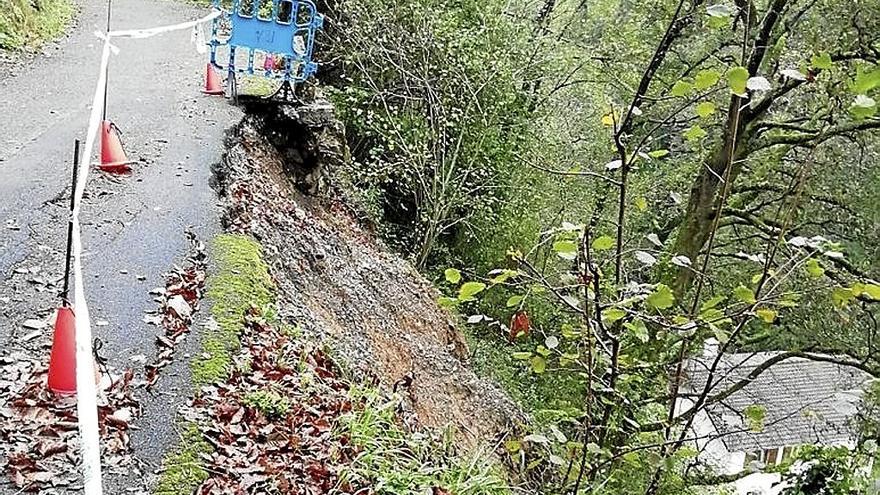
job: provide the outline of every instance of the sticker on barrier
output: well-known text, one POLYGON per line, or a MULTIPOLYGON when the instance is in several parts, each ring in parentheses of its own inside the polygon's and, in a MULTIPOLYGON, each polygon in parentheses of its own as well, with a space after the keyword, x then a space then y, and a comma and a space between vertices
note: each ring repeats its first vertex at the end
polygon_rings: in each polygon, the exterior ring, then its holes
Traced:
POLYGON ((210 61, 213 66, 228 73, 230 88, 233 97, 237 96, 236 75, 259 75, 283 81, 277 92, 285 99, 292 95, 295 85, 303 82, 317 71, 318 66, 312 59, 316 32, 322 28, 324 19, 311 0, 231 0, 213 0, 213 7, 222 13, 213 20, 210 47, 210 61))

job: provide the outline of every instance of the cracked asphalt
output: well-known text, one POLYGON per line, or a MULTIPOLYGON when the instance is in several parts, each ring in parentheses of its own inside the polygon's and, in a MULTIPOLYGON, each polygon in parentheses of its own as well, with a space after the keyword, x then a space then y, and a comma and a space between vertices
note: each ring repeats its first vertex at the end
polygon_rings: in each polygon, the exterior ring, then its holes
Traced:
MULTIPOLYGON (((197 53, 187 29, 141 40, 114 40, 121 52, 110 60, 108 115, 121 129, 128 159, 135 160, 132 175, 113 177, 91 170, 82 216, 86 289, 95 336, 103 341, 101 352, 115 368, 140 367, 130 357, 155 354, 154 338, 160 330, 143 322, 144 311, 157 307, 147 291, 164 285, 163 273, 184 260, 189 244, 183 233, 189 227, 205 242, 220 231, 219 209, 209 182, 212 164, 220 160, 225 130, 240 118, 240 111, 221 97, 207 97, 200 93, 207 55, 197 53)), ((81 0, 79 13, 66 38, 46 46, 41 54, 3 65, 0 77, 0 232, 0 339, 3 355, 23 349, 49 360, 46 347, 51 340, 51 326, 39 330, 26 327, 26 320, 49 318, 57 304, 62 275, 73 140, 84 140, 100 55, 100 43, 93 33, 105 29, 105 1, 81 0)), ((174 364, 165 370, 151 395, 137 389, 145 412, 135 423, 131 441, 136 456, 148 474, 158 468, 163 454, 178 438, 174 413, 190 392, 187 359, 197 348, 197 328, 178 352, 174 364)), ((113 0, 112 29, 132 29, 179 23, 205 15, 206 10, 173 1, 113 0)), ((120 473, 108 476, 106 493, 138 492, 146 481, 120 473)), ((15 493, 11 486, 0 484, 0 493, 15 493)))

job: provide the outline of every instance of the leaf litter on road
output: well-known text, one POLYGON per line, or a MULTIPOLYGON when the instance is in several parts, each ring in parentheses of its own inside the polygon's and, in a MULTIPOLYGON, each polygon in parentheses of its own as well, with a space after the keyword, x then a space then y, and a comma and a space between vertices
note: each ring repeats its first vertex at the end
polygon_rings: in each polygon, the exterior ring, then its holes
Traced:
MULTIPOLYGON (((0 359, 0 402, 6 404, 0 411, 3 420, 0 429, 0 452, 5 460, 0 466, 18 489, 28 492, 40 492, 60 487, 74 488, 81 483, 79 472, 80 457, 75 395, 58 395, 47 389, 47 366, 40 360, 33 359, 26 352, 17 352, 0 359)), ((111 369, 104 368, 98 375, 98 391, 99 425, 102 447, 102 463, 108 472, 126 471, 137 475, 137 466, 133 465, 129 435, 130 422, 140 411, 139 405, 132 395, 132 369, 116 375, 111 369)))
POLYGON ((154 386, 158 380, 160 370, 173 362, 176 346, 190 330, 194 314, 198 312, 205 288, 207 261, 204 244, 190 231, 186 231, 186 236, 190 243, 190 251, 183 267, 175 265, 171 271, 166 274, 166 284, 164 288, 157 288, 150 291, 160 308, 155 313, 144 315, 143 321, 163 328, 163 333, 156 336, 157 353, 151 363, 145 366, 146 374, 145 380, 147 388, 154 386))
MULTIPOLYGON (((356 475, 350 470, 358 457, 379 455, 353 440, 347 424, 370 405, 350 389, 350 385, 330 357, 319 347, 282 323, 270 320, 259 307, 251 307, 245 315, 240 347, 233 359, 228 379, 202 388, 184 414, 188 421, 198 425, 202 436, 213 448, 213 452, 200 456, 208 476, 196 489, 195 495, 244 495, 248 494, 321 495, 329 493, 341 495, 369 495, 383 493, 381 483, 369 476, 356 475)), ((394 446, 395 452, 403 458, 418 455, 404 442, 394 446)), ((453 495, 443 487, 434 483, 428 493, 435 495, 453 495)), ((397 400, 382 400, 383 407, 396 407, 397 400)), ((381 414, 378 409, 366 415, 381 414)), ((399 420, 397 408, 393 416, 399 420)), ((386 432, 376 431, 378 437, 386 432)))
MULTIPOLYGON (((55 394, 47 389, 47 352, 39 359, 33 358, 33 352, 19 351, 0 358, 0 404, 5 404, 0 410, 0 455, 6 461, 0 461, 0 466, 21 492, 56 493, 56 489, 74 489, 81 487, 79 442, 75 395, 67 396, 55 394)), ((158 352, 155 361, 145 367, 148 380, 140 383, 150 385, 158 378, 158 370, 170 363, 176 344, 189 329, 193 315, 198 309, 204 286, 206 259, 203 245, 191 232, 186 232, 192 246, 184 267, 175 266, 166 278, 166 287, 154 294, 161 303, 157 322, 165 331, 157 337, 158 352), (169 305, 170 298, 177 298, 169 305)), ((140 477, 140 467, 133 456, 129 437, 132 421, 140 415, 140 405, 131 392, 135 384, 132 368, 117 374, 102 363, 96 377, 99 394, 98 400, 103 466, 108 473, 119 472, 140 477)), ((23 341, 31 340, 32 335, 51 327, 50 318, 32 318, 22 323, 22 327, 37 330, 23 337, 23 341)), ((146 356, 138 355, 131 358, 132 362, 146 362, 146 356)), ((98 318, 94 325, 103 326, 109 323, 98 318)))

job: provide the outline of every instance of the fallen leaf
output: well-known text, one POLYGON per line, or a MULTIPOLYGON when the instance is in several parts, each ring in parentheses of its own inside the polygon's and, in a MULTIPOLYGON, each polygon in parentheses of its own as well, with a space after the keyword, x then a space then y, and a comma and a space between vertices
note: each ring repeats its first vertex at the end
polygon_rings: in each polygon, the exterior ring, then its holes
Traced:
POLYGON ((511 319, 510 325, 509 340, 513 341, 520 335, 528 335, 530 328, 530 320, 526 312, 521 310, 516 312, 511 319))
POLYGON ((185 319, 189 318, 192 314, 192 309, 183 296, 179 295, 176 295, 168 300, 167 304, 170 309, 179 317, 185 319))

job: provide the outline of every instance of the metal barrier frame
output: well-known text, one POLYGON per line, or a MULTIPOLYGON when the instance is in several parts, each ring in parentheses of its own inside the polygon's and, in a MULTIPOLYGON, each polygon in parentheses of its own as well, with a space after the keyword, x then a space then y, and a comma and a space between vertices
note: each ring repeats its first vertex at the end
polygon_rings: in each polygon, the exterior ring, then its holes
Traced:
POLYGON ((303 82, 317 71, 318 65, 312 60, 315 35, 323 26, 324 16, 318 12, 313 0, 232 0, 231 8, 225 8, 222 4, 229 4, 229 0, 212 0, 213 7, 222 13, 213 20, 210 44, 210 62, 217 69, 228 72, 232 93, 236 95, 236 74, 257 75, 261 73, 264 77, 283 80, 278 92, 293 93, 293 85, 303 82), (256 69, 254 65, 255 54, 258 50, 271 57, 282 57, 284 67, 280 69, 275 66, 256 69), (247 63, 245 67, 236 67, 236 53, 240 48, 247 52, 247 63), (228 47, 228 63, 224 66, 218 60, 218 49, 222 47, 228 47), (271 1, 271 13, 265 11, 269 6, 271 1), (285 8, 289 9, 284 20, 285 8))

